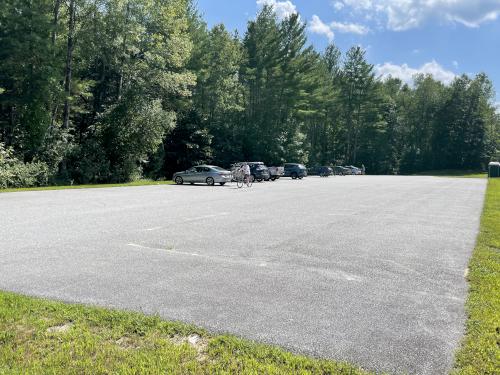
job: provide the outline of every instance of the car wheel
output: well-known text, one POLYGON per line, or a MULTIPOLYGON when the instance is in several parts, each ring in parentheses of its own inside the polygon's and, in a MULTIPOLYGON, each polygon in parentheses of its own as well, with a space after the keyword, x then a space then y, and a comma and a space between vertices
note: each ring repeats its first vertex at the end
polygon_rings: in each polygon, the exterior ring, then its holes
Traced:
POLYGON ((181 185, 183 184, 183 180, 182 177, 178 176, 175 178, 175 182, 177 185, 181 185))
POLYGON ((271 177, 270 180, 274 182, 276 179, 276 177, 271 177))
POLYGON ((227 183, 224 182, 220 182, 220 185, 223 186, 227 183))
POLYGON ((206 180, 207 185, 211 186, 215 185, 213 184, 215 183, 213 178, 212 177, 208 177, 206 180))
POLYGON ((303 176, 302 176, 297 177, 301 180, 302 178, 303 180, 303 176))
POLYGON ((293 178, 291 179, 297 179, 298 176, 297 173, 293 172, 295 173, 292 173, 291 177, 293 178))
POLYGON ((265 179, 263 180, 267 182, 270 181, 270 178, 266 178, 268 179, 265 179))
POLYGON ((190 182, 190 185, 194 185, 195 183, 194 182, 190 182))
POLYGON ((259 178, 260 179, 254 179, 258 182, 262 182, 263 180, 259 178))

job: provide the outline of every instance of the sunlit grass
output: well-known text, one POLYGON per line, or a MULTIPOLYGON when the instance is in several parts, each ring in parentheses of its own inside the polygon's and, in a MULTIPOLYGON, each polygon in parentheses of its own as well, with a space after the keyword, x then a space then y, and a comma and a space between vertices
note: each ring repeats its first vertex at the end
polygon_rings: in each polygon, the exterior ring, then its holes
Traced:
POLYGON ((487 193, 481 223, 481 229, 469 267, 468 279, 470 287, 467 303, 467 309, 468 317, 465 336, 456 357, 454 374, 500 374, 500 368, 500 178, 489 180, 487 193))
POLYGON ((0 291, 0 374, 347 374, 354 375, 367 373, 351 365, 331 361, 314 359, 292 354, 276 347, 259 344, 228 335, 212 335, 200 328, 176 322, 170 322, 137 313, 125 312, 43 300, 0 291))
POLYGON ((5 192, 15 192, 30 191, 53 190, 80 189, 97 188, 127 187, 136 186, 163 185, 168 185, 173 184, 173 181, 168 180, 166 181, 158 181, 143 179, 138 180, 126 183, 102 184, 71 185, 58 185, 42 187, 20 188, 16 188, 0 189, 0 193, 5 192))
POLYGON ((433 171, 420 172, 413 175, 420 176, 427 176, 448 177, 472 178, 487 178, 488 176, 487 172, 470 170, 437 170, 433 171))

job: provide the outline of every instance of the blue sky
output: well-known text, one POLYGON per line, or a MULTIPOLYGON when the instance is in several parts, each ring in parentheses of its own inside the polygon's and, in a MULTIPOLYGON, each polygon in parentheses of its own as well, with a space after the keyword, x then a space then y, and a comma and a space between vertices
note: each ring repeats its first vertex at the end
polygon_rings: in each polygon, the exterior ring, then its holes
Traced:
POLYGON ((302 20, 307 23, 309 40, 318 50, 323 50, 329 41, 333 41, 343 52, 353 45, 361 45, 366 49, 369 62, 375 65, 377 74, 397 76, 408 82, 415 73, 421 72, 433 74, 435 78, 447 83, 453 79, 454 75, 465 73, 473 75, 479 72, 486 72, 493 82, 497 92, 496 101, 500 103, 500 0, 198 0, 198 7, 210 27, 223 22, 229 30, 238 30, 243 36, 248 21, 254 18, 261 6, 266 3, 274 6, 278 16, 283 17, 293 12, 299 12, 302 20))

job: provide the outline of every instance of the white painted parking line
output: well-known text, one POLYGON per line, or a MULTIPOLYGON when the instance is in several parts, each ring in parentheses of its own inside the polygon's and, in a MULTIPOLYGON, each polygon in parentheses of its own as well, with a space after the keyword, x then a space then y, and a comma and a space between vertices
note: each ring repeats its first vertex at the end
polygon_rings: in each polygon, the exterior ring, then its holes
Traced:
POLYGON ((187 218, 182 222, 188 222, 201 220, 219 217, 226 216, 230 214, 226 212, 222 212, 222 213, 206 215, 191 218, 187 218))
POLYGON ((155 227, 146 229, 144 230, 148 231, 154 231, 159 230, 165 228, 163 227, 155 227))
POLYGON ((132 247, 150 250, 159 251, 164 252, 177 254, 195 257, 200 257, 209 258, 209 257, 195 253, 184 252, 166 248, 164 249, 150 247, 132 243, 127 244, 127 245, 132 247))

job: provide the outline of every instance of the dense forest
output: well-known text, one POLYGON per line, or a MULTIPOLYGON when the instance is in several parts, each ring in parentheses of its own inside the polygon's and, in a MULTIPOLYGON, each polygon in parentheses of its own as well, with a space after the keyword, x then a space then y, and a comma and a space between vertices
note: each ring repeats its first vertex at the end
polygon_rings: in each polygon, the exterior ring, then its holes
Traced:
POLYGON ((248 24, 245 35, 236 35, 219 25, 209 29, 190 0, 3 0, 0 13, 0 187, 38 185, 67 182, 82 183, 126 181, 142 177, 169 178, 173 172, 203 161, 223 166, 242 160, 259 160, 271 165, 280 165, 284 162, 302 162, 308 165, 364 164, 368 173, 402 174, 435 169, 478 169, 499 155, 500 117, 493 106, 494 90, 486 74, 458 77, 448 86, 428 76, 416 76, 412 86, 394 78, 384 79, 376 76, 361 47, 355 46, 343 54, 333 43, 320 53, 307 43, 306 24, 296 14, 281 21, 267 5, 248 24))

